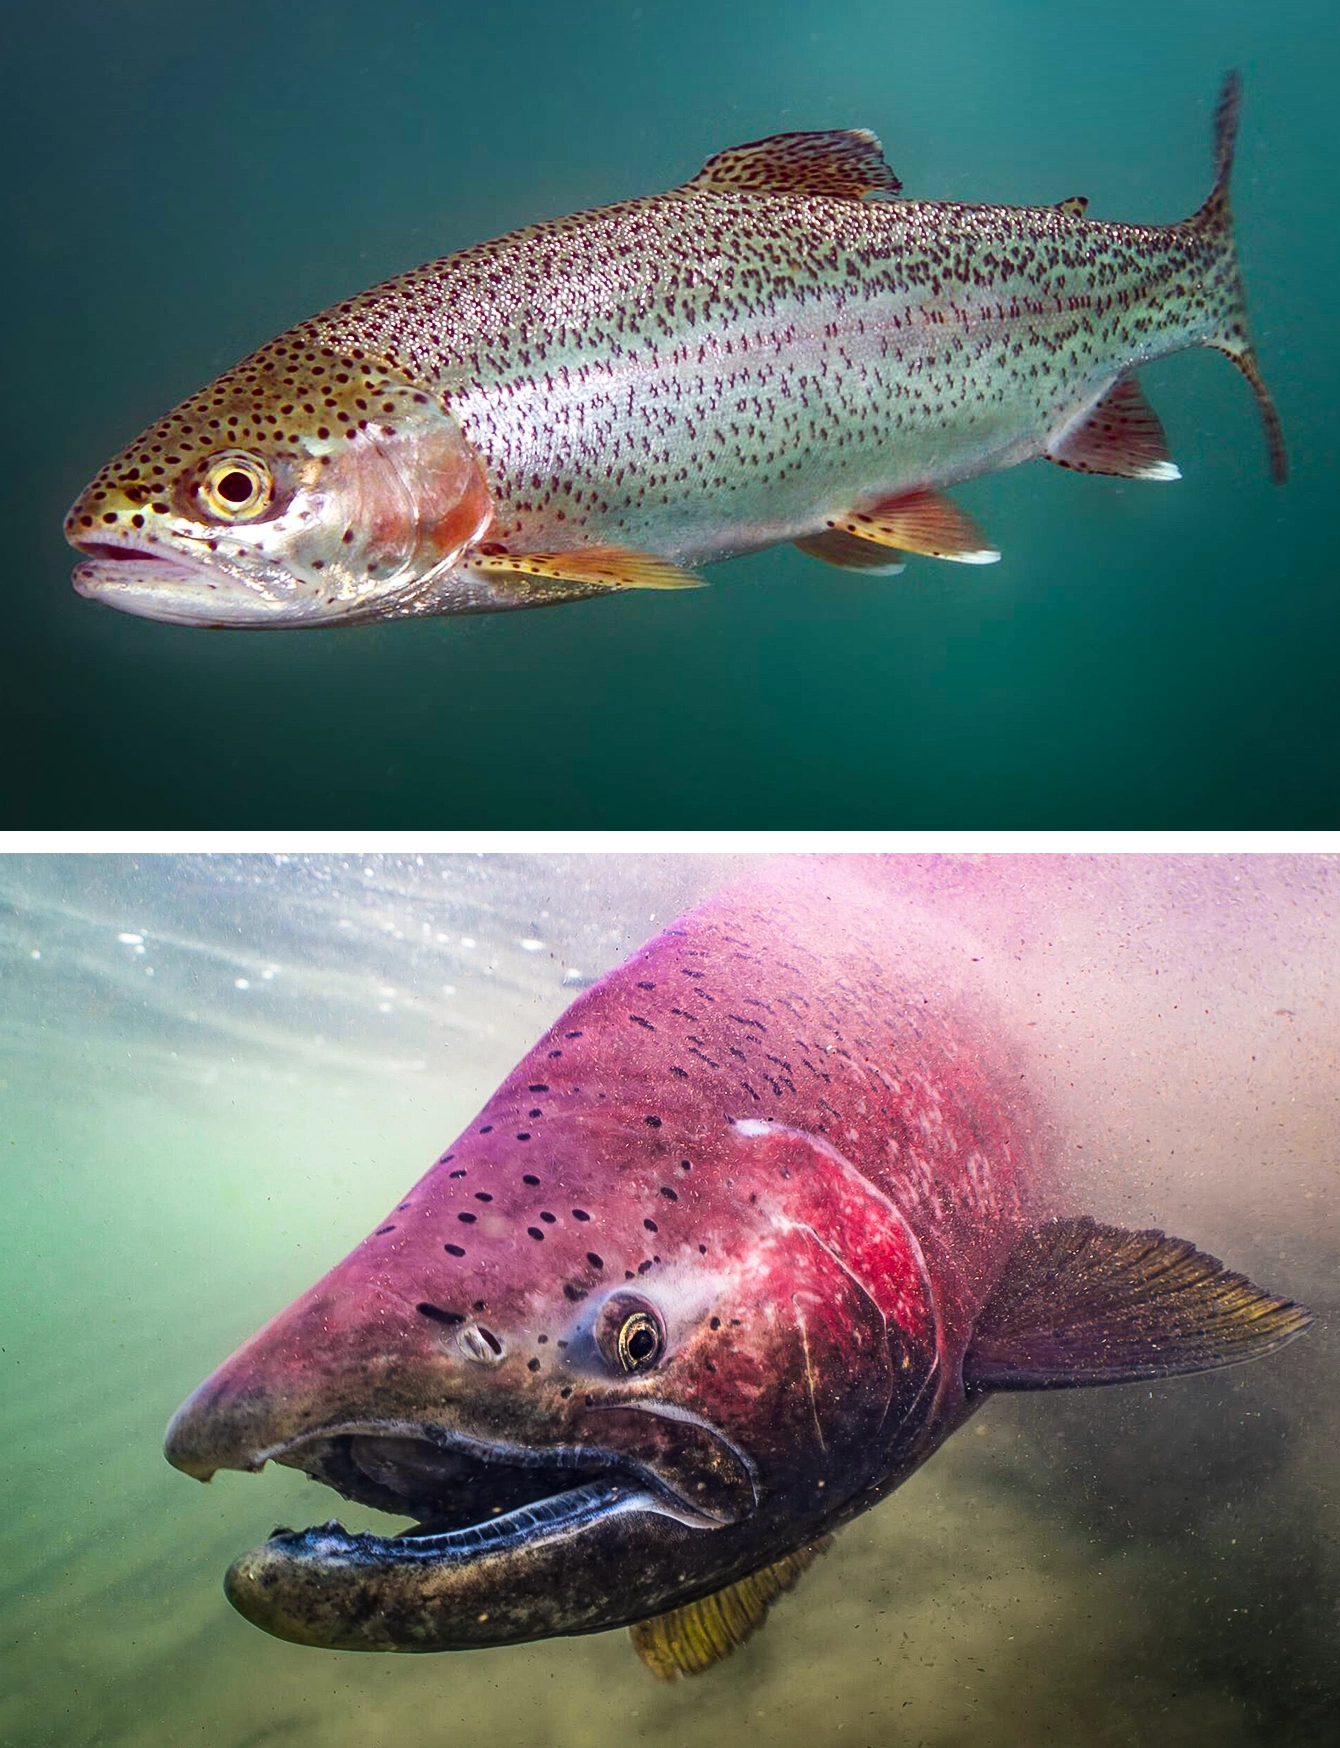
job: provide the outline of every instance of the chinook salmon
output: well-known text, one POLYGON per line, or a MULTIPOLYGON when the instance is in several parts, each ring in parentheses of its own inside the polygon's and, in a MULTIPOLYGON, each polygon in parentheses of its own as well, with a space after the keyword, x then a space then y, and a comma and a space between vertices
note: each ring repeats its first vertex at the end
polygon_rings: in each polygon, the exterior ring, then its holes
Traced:
POLYGON ((980 564, 1000 555, 943 487, 1038 457, 1083 471, 1159 481, 1178 478, 1160 426, 1129 372, 1152 359, 1198 344, 1224 351, 1251 382, 1265 420, 1274 477, 1285 477, 1283 438, 1248 337, 1227 196, 1240 89, 1231 75, 1218 108, 1215 186, 1191 219, 1161 227, 1090 222, 1080 197, 1033 209, 904 200, 874 136, 864 130, 779 135, 719 153, 684 187, 534 226, 441 259, 342 302, 272 341, 150 428, 96 477, 66 518, 79 593, 154 619, 219 626, 306 625, 524 607, 631 589, 693 585, 693 566, 789 541, 839 570, 896 573, 909 553, 980 564))
POLYGON ((228 1571, 227 1596, 248 1619, 283 1639, 342 1650, 423 1651, 476 1648, 631 1624, 641 1656, 662 1676, 702 1669, 742 1640, 838 1527, 890 1494, 993 1392, 1115 1384, 1222 1366, 1272 1353, 1309 1326, 1310 1314, 1161 1231, 1129 1231, 1051 1207, 1057 1171, 1000 1024, 965 989, 979 947, 861 871, 790 866, 755 877, 684 917, 580 997, 511 1073, 480 1114, 363 1244, 208 1378, 176 1413, 165 1438, 169 1461, 205 1481, 221 1468, 255 1471, 271 1460, 303 1470, 348 1498, 414 1519, 403 1535, 280 1529, 228 1571))

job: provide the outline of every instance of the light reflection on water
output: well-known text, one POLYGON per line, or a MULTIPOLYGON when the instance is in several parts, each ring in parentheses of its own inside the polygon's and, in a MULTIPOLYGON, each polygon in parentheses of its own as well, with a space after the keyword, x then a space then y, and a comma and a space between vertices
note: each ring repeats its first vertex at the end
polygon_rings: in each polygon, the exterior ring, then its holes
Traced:
MULTIPOLYGON (((1131 1065, 1091 1088, 1109 1126, 1115 1087, 1139 1086, 1139 1215, 1250 1255, 1272 1285, 1312 1298, 1320 1327, 1276 1362, 1139 1389, 996 1401, 887 1505, 852 1525, 748 1648, 711 1677, 666 1690, 647 1677, 619 1635, 423 1660, 322 1654, 265 1639, 228 1610, 218 1586, 225 1565, 277 1521, 313 1521, 331 1501, 288 1470, 194 1487, 161 1461, 161 1429, 179 1398, 238 1341, 358 1241, 462 1125, 572 992, 738 866, 717 858, 11 858, 0 866, 9 1231, 3 1341, 7 1499, 0 1597, 8 1655, 0 1709, 3 1743, 526 1743, 774 1741, 780 1732, 826 1742, 1322 1744, 1340 1696, 1333 1623, 1339 1562, 1321 1530, 1335 1504, 1335 1095, 1321 1093, 1328 979, 1281 930, 1271 963, 1224 973, 1233 943, 1204 920, 1224 884, 1170 886, 1166 930, 1196 936, 1199 988, 1260 993, 1287 1039, 1252 1050, 1266 1078, 1237 1109, 1223 1087, 1207 1089, 1220 1134, 1195 1134, 1207 1091, 1187 1044, 1209 1013, 1174 1035, 1161 1109, 1141 1077, 1159 1049, 1096 1002, 1083 1023, 1093 1066, 1124 1046, 1131 1065), (1248 1193, 1253 1177, 1269 1181, 1275 1208, 1248 1193), (1229 1159, 1241 1181, 1212 1192, 1229 1159)), ((1065 953, 1099 955, 1067 912, 1065 953)), ((1320 900, 1304 880, 1278 913, 1320 900)), ((341 1504, 347 1523, 385 1521, 341 1504)))

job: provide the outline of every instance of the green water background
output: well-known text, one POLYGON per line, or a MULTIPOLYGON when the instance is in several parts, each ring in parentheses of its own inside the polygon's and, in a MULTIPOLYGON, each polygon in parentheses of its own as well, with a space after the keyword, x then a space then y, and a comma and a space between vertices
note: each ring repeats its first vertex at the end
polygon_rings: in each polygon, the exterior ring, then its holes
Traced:
POLYGON ((184 8, 175 0, 56 3, 18 10, 5 37, 6 336, 4 729, 7 746, 0 824, 42 827, 1322 827, 1336 824, 1340 694, 1334 681, 1339 613, 1332 512, 1338 379, 1335 89, 1340 85, 1340 15, 1330 0, 1130 0, 1118 9, 974 0, 943 8, 883 0, 420 5, 401 0, 184 8), (1207 191, 1211 110, 1222 71, 1236 63, 1245 74, 1247 106, 1233 193, 1262 368, 1280 403, 1295 475, 1283 492, 1267 484, 1258 420, 1247 388, 1217 355, 1182 355, 1144 373, 1186 478, 1176 487, 1081 479, 1041 463, 973 483, 961 493, 1006 556, 990 570, 918 561, 896 580, 846 577, 786 549, 713 569, 711 589, 507 615, 326 632, 206 633, 131 620, 72 595, 62 513, 100 464, 166 408, 296 319, 419 261, 538 218, 673 185, 721 146, 786 128, 870 125, 911 195, 1021 204, 1087 193, 1096 217, 1165 221, 1187 215, 1207 191))
MULTIPOLYGON (((1091 1208, 1134 1224, 1165 1222, 1314 1305, 1320 1326, 1285 1354, 1256 1366, 1137 1388, 996 1399, 887 1503, 854 1523, 744 1651, 702 1680, 664 1688, 644 1672, 622 1632, 485 1653, 413 1658, 322 1653, 268 1639, 230 1610, 219 1587, 225 1566, 278 1522, 379 1524, 288 1470, 197 1485, 164 1464, 159 1443, 171 1409, 222 1357, 368 1232, 466 1122, 574 991, 735 867, 698 858, 177 859, 91 857, 0 861, 0 1096, 5 1244, 1 1286, 0 1743, 5 1748, 440 1748, 444 1742, 550 1748, 797 1741, 871 1747, 1330 1748, 1340 1697, 1340 1550, 1336 1542, 1337 1189, 1334 1009, 1320 1008, 1314 915, 1333 944, 1335 925, 1309 876, 1274 911, 1285 927, 1247 966, 1238 923, 1196 937, 1206 993, 1180 1031, 1150 1039, 1084 1007, 1074 1032, 1099 1039, 1096 1070, 1076 1078, 1078 1160, 1110 1153, 1120 1175, 1091 1208), (1257 1082, 1227 1095, 1214 1077, 1240 1056, 1257 1082)), ((1173 940, 1254 902, 1248 886, 1208 891, 1195 877, 1166 889, 1173 940)), ((1060 907, 1050 926, 1078 968, 1083 928, 1060 907)), ((1158 947, 1169 1008, 1188 1005, 1170 954, 1158 947)), ((1115 905, 1101 927, 1127 926, 1115 905)))

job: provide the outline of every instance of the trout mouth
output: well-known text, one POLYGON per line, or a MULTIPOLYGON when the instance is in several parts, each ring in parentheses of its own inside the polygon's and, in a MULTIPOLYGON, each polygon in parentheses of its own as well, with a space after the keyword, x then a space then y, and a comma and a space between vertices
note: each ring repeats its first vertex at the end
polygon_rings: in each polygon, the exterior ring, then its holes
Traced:
POLYGON ((292 603, 274 587, 284 579, 277 571, 255 576, 213 554, 199 556, 179 549, 100 540, 70 540, 84 558, 73 570, 73 586, 79 595, 132 614, 180 625, 234 627, 267 623, 292 613, 292 603))

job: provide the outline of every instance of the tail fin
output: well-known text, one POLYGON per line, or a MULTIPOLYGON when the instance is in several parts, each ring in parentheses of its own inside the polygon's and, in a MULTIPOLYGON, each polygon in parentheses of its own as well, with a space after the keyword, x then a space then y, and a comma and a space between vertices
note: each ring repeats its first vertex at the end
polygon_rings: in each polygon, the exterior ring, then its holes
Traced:
POLYGON ((1287 479, 1287 461, 1281 425, 1274 403, 1263 381, 1247 328, 1243 291, 1232 231, 1229 188, 1241 101, 1241 77, 1233 70, 1224 79, 1216 111, 1214 138, 1216 178, 1207 200, 1188 223, 1212 237, 1221 252, 1224 272, 1215 276, 1222 299, 1220 325, 1206 336, 1203 343, 1225 353, 1247 380, 1254 392, 1265 429, 1271 478, 1278 484, 1287 479))

